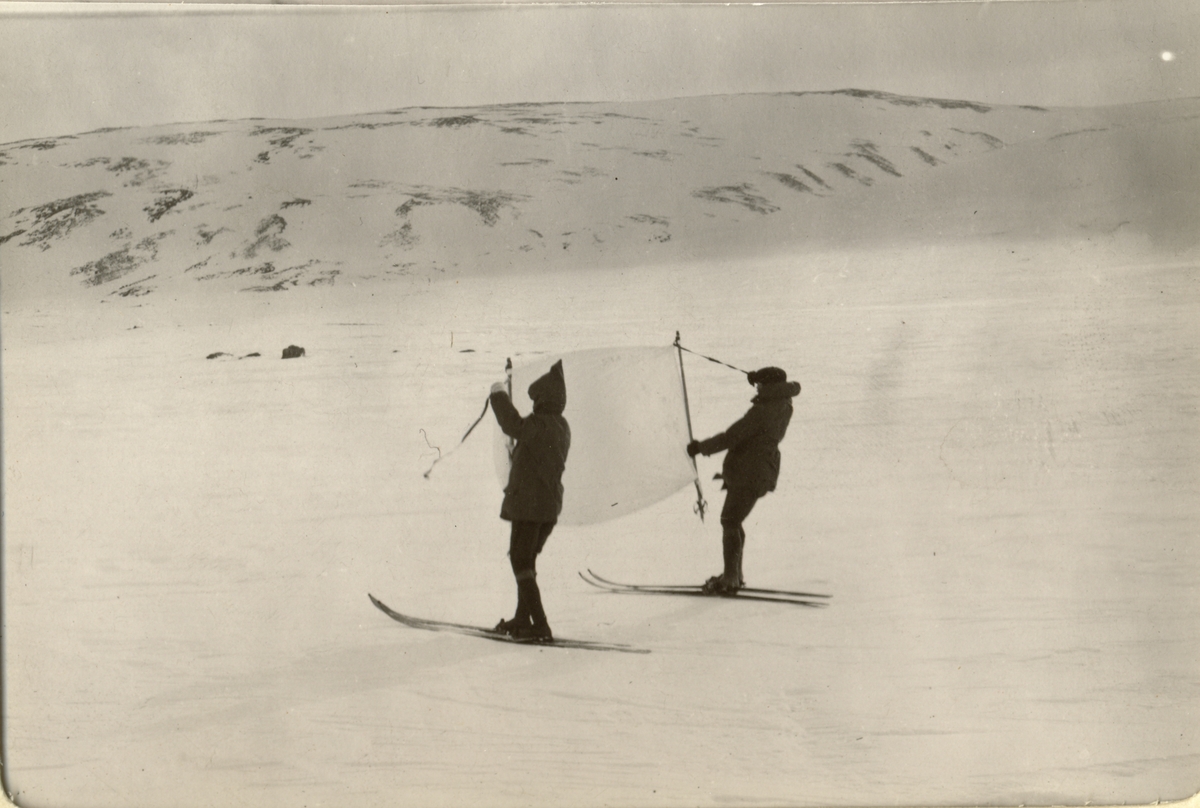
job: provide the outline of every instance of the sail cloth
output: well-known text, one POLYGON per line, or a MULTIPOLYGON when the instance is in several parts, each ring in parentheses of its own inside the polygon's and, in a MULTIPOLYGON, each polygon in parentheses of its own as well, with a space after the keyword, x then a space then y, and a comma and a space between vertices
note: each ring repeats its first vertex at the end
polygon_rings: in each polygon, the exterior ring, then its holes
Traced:
MULTIPOLYGON (((511 371, 512 402, 523 416, 533 411, 526 389, 561 358, 567 390, 567 403, 564 415, 571 428, 571 444, 563 477, 564 499, 559 524, 592 524, 622 516, 658 502, 696 481, 696 471, 686 451, 688 429, 676 348, 664 347, 602 348, 548 356, 511 371)), ((508 440, 497 424, 495 445, 498 477, 505 486, 509 477, 508 440)))

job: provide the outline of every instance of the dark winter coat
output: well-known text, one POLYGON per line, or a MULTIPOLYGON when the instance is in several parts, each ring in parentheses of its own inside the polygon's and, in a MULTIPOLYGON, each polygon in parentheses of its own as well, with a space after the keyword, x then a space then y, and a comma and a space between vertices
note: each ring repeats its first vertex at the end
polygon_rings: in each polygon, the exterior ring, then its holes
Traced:
POLYGON ((792 398, 800 394, 800 384, 794 381, 765 384, 752 401, 751 408, 724 432, 700 442, 698 446, 699 452, 707 456, 727 449, 722 472, 724 481, 723 488, 749 489, 759 496, 775 489, 779 474, 781 458, 778 445, 784 437, 793 412, 792 398))
POLYGON ((510 473, 501 510, 501 518, 511 521, 556 522, 562 508, 563 488, 561 481, 570 445, 570 428, 562 414, 566 404, 566 390, 561 361, 555 364, 550 371, 533 382, 528 390, 533 406, 532 415, 521 417, 506 392, 498 392, 491 395, 490 402, 501 429, 516 442, 512 453, 510 473))

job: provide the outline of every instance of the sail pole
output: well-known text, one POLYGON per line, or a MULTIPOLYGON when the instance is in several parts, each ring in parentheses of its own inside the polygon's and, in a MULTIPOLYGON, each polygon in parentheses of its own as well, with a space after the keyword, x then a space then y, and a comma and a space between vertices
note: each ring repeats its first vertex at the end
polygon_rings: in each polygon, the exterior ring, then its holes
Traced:
MULTIPOLYGON (((506 360, 505 372, 506 374, 506 387, 510 402, 512 401, 512 373, 513 365, 510 356, 506 360)), ((515 445, 515 439, 506 435, 506 447, 511 469, 512 456, 515 445)))
MULTIPOLYGON (((682 357, 682 349, 679 331, 676 331, 674 344, 677 350, 685 413, 689 443, 694 440, 690 415, 690 410, 682 357)), ((699 481, 698 469, 694 456, 689 456, 694 472, 694 482, 697 494, 697 502, 694 510, 700 517, 703 522, 707 506, 699 481)))

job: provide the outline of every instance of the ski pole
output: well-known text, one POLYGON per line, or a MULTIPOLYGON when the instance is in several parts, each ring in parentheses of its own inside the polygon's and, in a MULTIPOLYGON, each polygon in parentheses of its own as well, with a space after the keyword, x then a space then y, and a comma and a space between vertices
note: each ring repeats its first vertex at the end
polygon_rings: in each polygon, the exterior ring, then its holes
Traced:
MULTIPOLYGON (((677 355, 679 363, 681 381, 689 443, 694 440, 690 415, 690 410, 686 385, 686 379, 683 366, 682 355, 682 348, 680 340, 680 334, 677 330, 674 344, 677 349, 677 355)), ((697 494, 697 500, 695 508, 703 523, 707 505, 702 493, 699 481, 698 468, 695 457, 688 455, 694 471, 694 482, 697 494)))

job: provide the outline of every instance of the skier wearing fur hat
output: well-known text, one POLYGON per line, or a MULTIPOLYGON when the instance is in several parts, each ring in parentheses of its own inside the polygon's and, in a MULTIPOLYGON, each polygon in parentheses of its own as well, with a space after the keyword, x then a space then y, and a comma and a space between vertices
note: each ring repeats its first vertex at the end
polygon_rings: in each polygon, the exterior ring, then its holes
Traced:
POLYGON ((742 523, 762 496, 775 489, 780 467, 779 443, 784 437, 793 412, 792 399, 801 392, 801 384, 787 380, 786 372, 776 367, 767 367, 748 373, 748 381, 758 389, 749 411, 725 431, 706 440, 689 442, 688 455, 702 454, 706 456, 727 450, 722 469, 723 489, 727 491, 721 515, 724 571, 706 581, 704 590, 712 594, 731 594, 743 587, 742 562, 745 534, 742 523))
POLYGON ((551 641, 552 634, 542 603, 536 580, 536 559, 553 529, 562 510, 563 492, 561 481, 571 440, 570 427, 562 414, 566 405, 566 389, 561 359, 545 374, 533 382, 527 390, 534 407, 530 416, 522 417, 513 404, 502 382, 491 387, 490 403, 502 431, 516 442, 511 457, 511 467, 500 516, 511 523, 509 556, 518 591, 518 604, 513 618, 499 622, 494 630, 524 640, 551 641))

